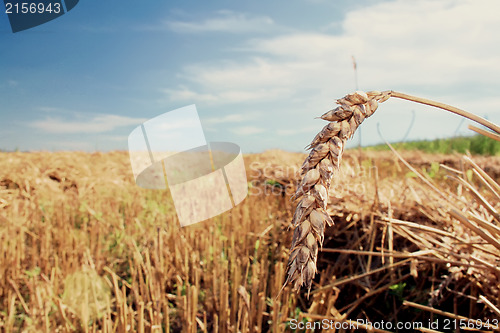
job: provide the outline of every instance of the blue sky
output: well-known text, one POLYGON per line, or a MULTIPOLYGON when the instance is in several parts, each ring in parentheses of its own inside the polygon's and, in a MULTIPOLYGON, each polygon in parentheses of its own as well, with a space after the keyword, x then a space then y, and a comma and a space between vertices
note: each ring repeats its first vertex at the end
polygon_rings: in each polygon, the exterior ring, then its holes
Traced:
MULTIPOLYGON (((239 144, 245 153, 274 148, 300 152, 326 123, 314 118, 334 107, 334 100, 356 89, 351 56, 357 59, 359 88, 363 90, 395 90, 448 103, 500 123, 500 25, 498 0, 437 0, 355 1, 293 0, 281 2, 212 0, 208 1, 82 1, 70 12, 55 20, 29 30, 13 34, 1 4, 0 22, 0 150, 126 150, 128 134, 141 123, 165 112, 195 103, 208 141, 231 141, 239 144)), ((466 122, 454 115, 406 102, 389 100, 362 127, 362 145, 382 141, 376 130, 378 124, 385 139, 395 142, 403 139, 415 114, 415 120, 407 139, 431 139, 469 133, 466 122)), ((360 139, 358 134, 350 144, 357 145, 360 139)))

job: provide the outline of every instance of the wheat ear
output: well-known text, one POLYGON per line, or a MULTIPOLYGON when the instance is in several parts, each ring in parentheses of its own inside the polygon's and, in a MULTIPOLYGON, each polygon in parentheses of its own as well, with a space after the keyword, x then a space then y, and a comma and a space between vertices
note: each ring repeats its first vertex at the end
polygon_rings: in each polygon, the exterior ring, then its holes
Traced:
POLYGON ((358 91, 337 100, 338 107, 323 114, 320 118, 330 122, 316 136, 309 146, 311 150, 302 167, 303 178, 291 200, 299 200, 291 224, 294 229, 290 255, 287 267, 288 271, 287 278, 283 287, 292 282, 295 290, 304 284, 308 289, 308 296, 316 270, 318 248, 323 245, 325 225, 332 226, 333 222, 326 210, 330 185, 334 174, 339 168, 346 141, 351 138, 364 119, 371 116, 377 109, 379 104, 392 97, 398 98, 443 109, 472 120, 492 130, 490 136, 500 137, 500 127, 476 115, 446 104, 393 91, 377 92, 379 91, 364 92, 358 91))
POLYGON ((328 193, 334 174, 339 168, 346 141, 352 137, 359 125, 376 111, 378 104, 386 100, 391 96, 388 92, 364 92, 358 91, 337 100, 338 107, 323 114, 320 118, 330 122, 316 136, 309 146, 311 152, 302 165, 302 172, 303 178, 291 200, 299 200, 291 224, 294 229, 290 255, 288 263, 288 274, 285 284, 294 283, 294 290, 305 284, 309 293, 316 270, 318 248, 323 245, 325 225, 332 226, 333 222, 326 210, 328 202, 328 193))

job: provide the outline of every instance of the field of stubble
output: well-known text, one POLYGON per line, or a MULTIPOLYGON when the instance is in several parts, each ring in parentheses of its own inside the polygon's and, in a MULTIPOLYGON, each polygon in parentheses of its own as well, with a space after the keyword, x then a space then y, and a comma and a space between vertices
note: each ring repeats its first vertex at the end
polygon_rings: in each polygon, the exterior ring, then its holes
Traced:
POLYGON ((336 225, 328 230, 318 262, 318 270, 309 299, 305 291, 291 291, 289 285, 280 293, 285 277, 292 231, 288 229, 295 207, 290 200, 299 179, 298 171, 306 155, 276 151, 244 156, 250 193, 244 202, 224 214, 192 226, 180 228, 169 191, 147 190, 135 185, 126 152, 96 153, 63 152, 53 153, 0 153, 0 331, 11 332, 267 332, 300 331, 299 327, 328 331, 352 321, 387 324, 380 331, 395 332, 397 323, 421 322, 425 328, 435 321, 434 331, 448 331, 443 325, 447 322, 492 331, 500 318, 500 230, 499 199, 500 157, 473 157, 471 162, 459 155, 425 155, 415 152, 402 154, 412 171, 391 152, 364 152, 346 151, 341 171, 336 177, 330 193, 328 211, 336 225))

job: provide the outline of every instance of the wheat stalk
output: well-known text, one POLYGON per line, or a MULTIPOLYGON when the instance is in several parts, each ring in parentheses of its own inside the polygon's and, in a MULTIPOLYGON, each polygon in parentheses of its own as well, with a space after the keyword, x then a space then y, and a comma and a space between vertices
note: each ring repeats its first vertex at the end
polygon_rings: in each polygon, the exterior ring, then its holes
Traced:
POLYGON ((449 105, 393 91, 375 91, 367 92, 357 91, 337 100, 338 107, 323 114, 320 118, 329 122, 316 136, 308 147, 311 151, 302 166, 302 180, 291 200, 299 200, 291 224, 294 229, 288 265, 288 272, 284 287, 291 282, 295 290, 304 284, 307 288, 309 294, 313 279, 317 271, 316 267, 318 251, 318 247, 322 247, 325 227, 333 225, 333 221, 326 211, 329 191, 334 174, 339 168, 346 141, 351 138, 360 124, 377 110, 379 104, 393 97, 399 98, 444 109, 472 120, 489 128, 495 132, 500 134, 500 127, 484 119, 473 114, 449 105))

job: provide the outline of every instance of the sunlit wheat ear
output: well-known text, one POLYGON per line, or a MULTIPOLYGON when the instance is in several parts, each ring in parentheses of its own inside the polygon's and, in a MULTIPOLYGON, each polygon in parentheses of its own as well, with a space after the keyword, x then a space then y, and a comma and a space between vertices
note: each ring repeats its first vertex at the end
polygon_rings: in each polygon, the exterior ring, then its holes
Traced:
POLYGON ((339 168, 346 141, 352 137, 359 125, 376 111, 378 104, 390 98, 390 92, 364 92, 358 91, 337 100, 338 107, 323 114, 320 118, 329 122, 316 136, 308 147, 311 151, 302 166, 302 180, 292 198, 298 202, 291 224, 294 230, 288 266, 288 274, 285 284, 292 283, 295 290, 304 285, 308 288, 308 296, 316 270, 318 248, 323 245, 325 225, 332 226, 333 222, 326 210, 331 182, 335 173, 339 168))
POLYGON ((291 225, 294 229, 288 265, 288 274, 283 288, 289 283, 293 284, 294 290, 304 285, 308 288, 308 296, 310 291, 316 268, 318 249, 323 243, 325 225, 332 226, 333 222, 326 211, 330 186, 334 174, 339 168, 346 141, 353 136, 359 125, 376 111, 379 104, 392 97, 431 106, 442 109, 472 120, 492 130, 475 129, 481 133, 500 141, 500 127, 493 123, 476 115, 446 104, 393 91, 386 91, 382 92, 374 91, 365 93, 358 91, 337 100, 338 107, 323 114, 320 118, 329 122, 315 137, 308 147, 311 151, 302 166, 302 180, 292 198, 298 201, 291 225))

